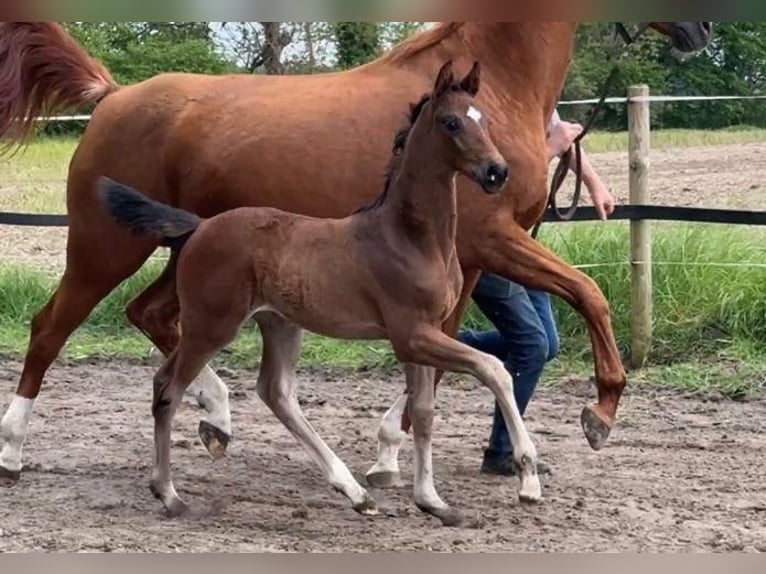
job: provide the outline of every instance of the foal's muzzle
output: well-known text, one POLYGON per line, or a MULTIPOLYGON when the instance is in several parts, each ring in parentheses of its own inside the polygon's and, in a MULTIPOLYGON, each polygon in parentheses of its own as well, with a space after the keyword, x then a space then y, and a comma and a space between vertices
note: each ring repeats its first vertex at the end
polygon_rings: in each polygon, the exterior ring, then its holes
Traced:
POLYGON ((477 182, 486 193, 493 194, 499 193, 505 185, 508 179, 509 169, 507 163, 496 162, 492 161, 485 164, 482 168, 480 173, 477 178, 477 182))

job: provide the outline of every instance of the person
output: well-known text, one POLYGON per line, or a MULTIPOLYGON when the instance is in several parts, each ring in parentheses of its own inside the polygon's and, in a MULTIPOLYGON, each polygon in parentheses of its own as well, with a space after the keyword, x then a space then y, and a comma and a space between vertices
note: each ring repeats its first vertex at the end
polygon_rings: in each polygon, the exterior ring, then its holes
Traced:
MULTIPOLYGON (((472 294, 475 304, 495 327, 493 331, 479 332, 464 329, 458 333, 458 340, 476 349, 493 355, 502 360, 514 379, 514 392, 519 411, 523 415, 533 395, 545 365, 558 355, 559 341, 549 293, 528 289, 500 276, 483 273, 472 294)), ((514 472, 511 443, 501 411, 496 403, 489 445, 485 448, 481 471, 488 474, 511 476, 514 472)), ((605 220, 613 213, 615 204, 614 198, 591 164, 584 150, 581 155, 583 181, 589 192, 591 200, 601 219, 605 220)), ((549 161, 566 153, 583 129, 580 124, 562 121, 555 110, 547 133, 547 149, 549 161)), ((538 473, 551 474, 551 468, 543 462, 539 462, 538 473)), ((574 153, 569 168, 576 169, 574 153)))

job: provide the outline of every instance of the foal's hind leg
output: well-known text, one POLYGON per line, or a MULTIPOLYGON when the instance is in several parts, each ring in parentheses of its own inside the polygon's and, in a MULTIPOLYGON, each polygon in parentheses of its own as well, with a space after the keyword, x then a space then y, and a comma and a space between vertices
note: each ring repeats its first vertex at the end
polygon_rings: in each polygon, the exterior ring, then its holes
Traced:
POLYGON ((273 313, 264 313, 256 316, 263 338, 263 356, 257 386, 257 391, 260 397, 293 435, 314 461, 318 464, 329 483, 337 490, 344 494, 352 503, 354 510, 364 515, 377 515, 376 503, 354 478, 349 470, 318 435, 305 418, 294 392, 295 382, 295 368, 300 355, 302 331, 299 327, 273 313))
POLYGON ((176 491, 172 482, 170 457, 172 420, 181 402, 183 395, 191 382, 215 353, 232 339, 236 333, 236 325, 231 330, 231 337, 207 338, 197 333, 181 341, 178 348, 173 351, 154 379, 153 415, 155 420, 155 460, 150 487, 152 494, 163 503, 170 517, 176 517, 185 513, 188 508, 176 491))
MULTIPOLYGON (((132 238, 128 235, 109 236, 109 242, 96 235, 93 229, 72 226, 69 231, 67 266, 56 292, 42 311, 32 320, 30 340, 17 392, 0 424, 0 436, 3 442, 0 454, 0 479, 15 481, 20 478, 22 466, 22 449, 34 403, 39 394, 44 376, 71 334, 86 318, 97 304, 125 279, 137 271, 156 247, 152 244, 132 238)), ((103 228, 99 228, 99 233, 106 233, 103 228)))
MULTIPOLYGON (((178 323, 179 304, 176 289, 175 276, 177 257, 174 253, 159 278, 143 292, 128 304, 126 311, 128 318, 139 330, 145 334, 164 355, 168 356, 176 347, 180 338, 178 323)), ((215 459, 223 458, 232 435, 231 418, 228 388, 207 364, 188 389, 208 414, 199 424, 199 434, 206 448, 215 459)))

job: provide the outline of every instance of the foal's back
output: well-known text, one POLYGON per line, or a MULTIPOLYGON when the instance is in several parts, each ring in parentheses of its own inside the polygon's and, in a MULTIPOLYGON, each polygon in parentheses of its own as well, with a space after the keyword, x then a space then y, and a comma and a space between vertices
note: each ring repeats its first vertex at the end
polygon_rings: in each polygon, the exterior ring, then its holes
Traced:
POLYGON ((356 233, 354 221, 358 216, 342 219, 322 219, 293 214, 270 208, 242 208, 233 210, 203 222, 182 250, 178 264, 178 289, 182 312, 181 321, 193 320, 199 308, 214 308, 219 317, 232 316, 244 320, 259 311, 273 311, 311 331, 332 337, 346 339, 377 339, 386 337, 386 330, 378 308, 379 282, 370 263, 361 254, 370 250, 361 247, 367 240, 356 233))

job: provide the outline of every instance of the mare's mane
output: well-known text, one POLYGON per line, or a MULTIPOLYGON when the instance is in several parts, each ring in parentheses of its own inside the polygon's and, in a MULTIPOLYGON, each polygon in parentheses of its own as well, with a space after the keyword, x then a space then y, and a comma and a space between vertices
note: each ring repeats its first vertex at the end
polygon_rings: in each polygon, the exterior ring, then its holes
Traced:
POLYGON ((428 30, 422 32, 400 43, 393 48, 386 54, 379 58, 378 62, 398 63, 409 59, 432 47, 437 45, 454 34, 458 30, 466 24, 465 22, 443 22, 428 30))

